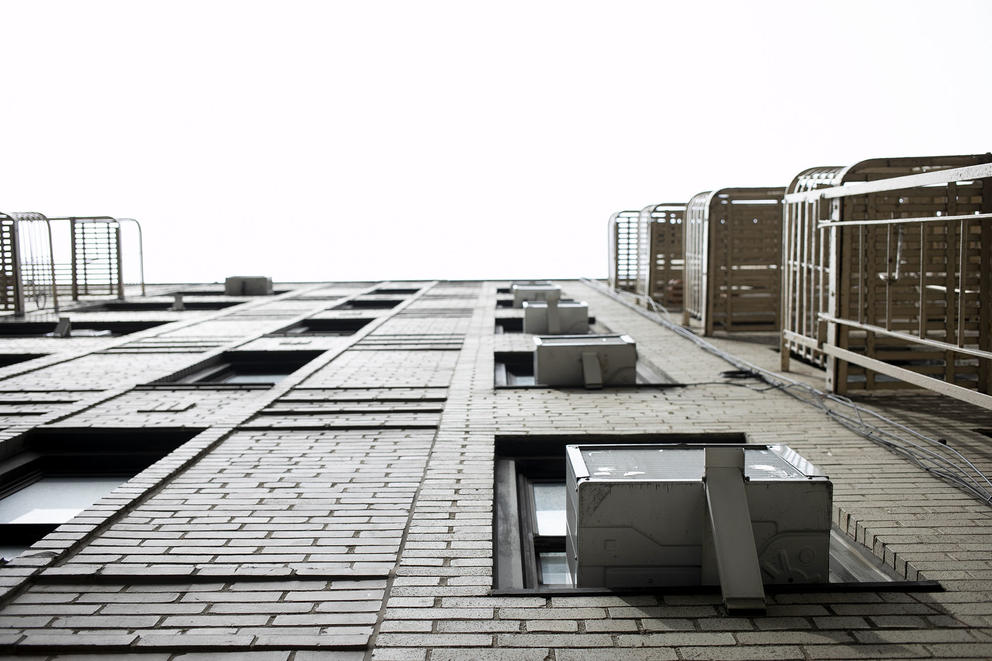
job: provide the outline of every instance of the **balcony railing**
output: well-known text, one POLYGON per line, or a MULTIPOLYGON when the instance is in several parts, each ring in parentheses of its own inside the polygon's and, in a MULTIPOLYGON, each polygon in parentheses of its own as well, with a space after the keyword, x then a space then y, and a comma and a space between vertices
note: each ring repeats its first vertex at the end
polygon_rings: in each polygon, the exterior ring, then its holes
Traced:
POLYGON ((787 323, 782 334, 782 369, 789 368, 789 351, 796 349, 826 366, 828 384, 836 394, 879 388, 922 387, 992 409, 992 187, 992 163, 981 164, 809 190, 795 190, 786 195, 783 256, 783 312, 787 323))
POLYGON ((141 226, 135 219, 101 216, 48 218, 41 213, 26 213, 0 213, 0 311, 12 312, 16 316, 38 311, 58 312, 60 304, 69 299, 77 302, 82 297, 109 297, 124 298, 124 282, 122 226, 135 227, 141 292, 145 292, 141 226))

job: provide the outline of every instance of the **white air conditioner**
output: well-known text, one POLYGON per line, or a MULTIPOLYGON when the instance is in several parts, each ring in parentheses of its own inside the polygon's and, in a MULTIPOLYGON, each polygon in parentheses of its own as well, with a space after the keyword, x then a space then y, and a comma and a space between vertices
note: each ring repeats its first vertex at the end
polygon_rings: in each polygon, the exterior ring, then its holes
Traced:
POLYGON ((271 278, 262 276, 233 276, 225 278, 225 295, 238 296, 244 295, 246 296, 269 295, 273 294, 273 284, 271 278))
POLYGON ((546 301, 550 299, 561 299, 561 288, 555 285, 547 284, 536 285, 528 284, 513 284, 511 287, 511 292, 513 296, 513 308, 521 308, 524 301, 546 301))
POLYGON ((533 334, 587 334, 589 330, 588 304, 584 302, 572 301, 558 301, 552 300, 547 302, 535 301, 525 301, 523 305, 524 313, 523 332, 533 334))
POLYGON ((601 387, 605 385, 633 385, 636 380, 636 365, 637 355, 635 342, 628 335, 560 335, 535 337, 534 373, 536 385, 601 387))
POLYGON ((569 570, 577 587, 632 587, 721 585, 729 608, 747 609, 764 607, 763 584, 828 582, 832 483, 806 460, 785 445, 713 445, 591 445, 567 446, 566 509, 567 528, 566 551, 569 570))

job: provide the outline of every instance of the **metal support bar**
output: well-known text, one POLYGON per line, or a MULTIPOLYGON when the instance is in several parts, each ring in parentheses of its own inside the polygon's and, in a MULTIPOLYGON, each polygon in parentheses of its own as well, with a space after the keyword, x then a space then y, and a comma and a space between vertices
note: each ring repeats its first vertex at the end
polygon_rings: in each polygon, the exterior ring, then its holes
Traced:
POLYGON ((602 372, 597 353, 593 351, 582 352, 582 364, 585 387, 591 389, 600 389, 603 385, 603 381, 602 372))
POLYGON ((992 396, 979 393, 979 392, 908 370, 838 347, 827 344, 821 347, 825 353, 845 361, 860 365, 869 369, 901 380, 975 405, 987 409, 992 409, 992 396))
POLYGON ((556 335, 561 333, 561 326, 559 304, 559 296, 556 292, 555 294, 549 294, 546 300, 547 321, 548 333, 556 335))
POLYGON ((706 447, 705 452, 705 489, 715 554, 724 602, 729 611, 764 611, 765 599, 761 574, 744 484, 744 449, 739 447, 706 447))

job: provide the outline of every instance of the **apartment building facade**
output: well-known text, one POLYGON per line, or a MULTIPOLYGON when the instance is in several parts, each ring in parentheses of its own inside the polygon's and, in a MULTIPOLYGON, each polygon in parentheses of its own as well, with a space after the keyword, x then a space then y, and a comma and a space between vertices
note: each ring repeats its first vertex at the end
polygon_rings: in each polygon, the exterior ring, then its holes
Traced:
MULTIPOLYGON (((510 307, 509 282, 422 281, 278 285, 271 296, 227 296, 209 285, 157 286, 129 302, 70 310, 68 336, 54 336, 54 318, 5 319, 0 325, 5 366, 0 367, 0 529, 4 530, 0 571, 0 654, 36 658, 443 660, 448 659, 699 659, 992 658, 992 518, 987 504, 826 414, 808 398, 753 378, 590 281, 561 281, 564 296, 588 302, 595 332, 628 334, 637 344, 639 383, 629 387, 553 388, 532 385, 525 372, 535 337, 520 331, 521 310, 510 307), (601 590, 567 586, 558 529, 540 520, 562 514, 559 500, 542 500, 541 486, 560 484, 566 444, 725 441, 758 444, 785 443, 828 474, 833 486, 832 523, 849 550, 879 564, 879 580, 767 590, 764 613, 728 613, 719 590, 706 588, 601 590)), ((990 412, 929 393, 905 393, 887 400, 868 395, 864 404, 886 411, 885 426, 905 425, 944 437, 980 469, 989 469, 990 412)), ((759 364, 778 365, 778 355, 761 343, 718 338, 718 349, 759 364)))

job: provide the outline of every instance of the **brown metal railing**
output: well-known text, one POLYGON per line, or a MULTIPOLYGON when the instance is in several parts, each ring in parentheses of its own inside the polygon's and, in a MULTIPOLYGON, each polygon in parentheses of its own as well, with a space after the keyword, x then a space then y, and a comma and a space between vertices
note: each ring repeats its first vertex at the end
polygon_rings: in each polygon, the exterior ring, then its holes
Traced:
POLYGON ((781 246, 781 204, 785 188, 730 188, 697 194, 688 203, 684 223, 685 277, 683 323, 688 325, 691 318, 699 319, 705 335, 710 335, 718 328, 726 331, 777 330, 781 280, 780 272, 781 246))
POLYGON ((612 215, 609 220, 609 283, 611 288, 632 291, 636 290, 638 275, 639 228, 638 226, 639 212, 627 210, 618 212, 612 215))
POLYGON ((992 192, 992 163, 981 164, 817 189, 795 190, 787 194, 783 239, 783 302, 782 367, 789 368, 789 351, 798 347, 826 366, 828 386, 838 394, 878 388, 922 387, 992 409, 992 192))
POLYGON ((647 296, 668 309, 682 306, 684 277, 683 224, 686 207, 685 203, 665 203, 646 206, 639 213, 638 278, 636 293, 647 296))
POLYGON ((49 310, 59 312, 59 293, 78 301, 81 296, 113 296, 124 298, 123 252, 121 237, 121 222, 133 223, 137 230, 141 292, 145 294, 142 235, 140 225, 133 219, 101 216, 48 218, 43 213, 22 213, 0 214, 0 310, 13 312, 17 317, 31 311, 49 310), (58 262, 52 233, 53 223, 67 223, 69 237, 68 262, 58 262))

